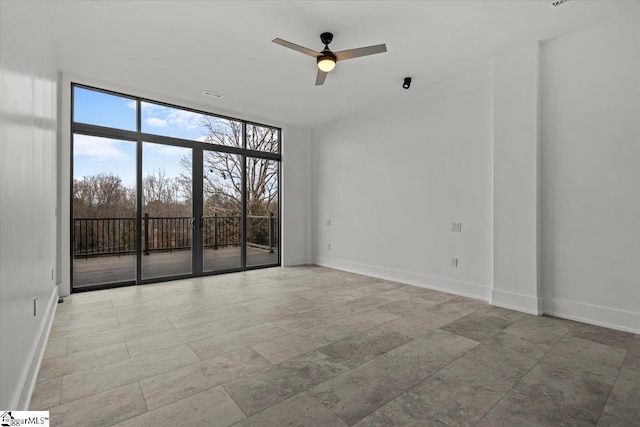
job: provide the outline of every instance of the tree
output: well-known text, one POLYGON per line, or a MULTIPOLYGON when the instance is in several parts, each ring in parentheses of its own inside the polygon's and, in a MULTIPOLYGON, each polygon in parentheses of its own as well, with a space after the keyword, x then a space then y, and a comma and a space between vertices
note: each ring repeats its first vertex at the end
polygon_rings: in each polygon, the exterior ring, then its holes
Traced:
MULTIPOLYGON (((75 179, 73 186, 73 213, 75 218, 107 218, 122 217, 135 218, 137 202, 135 186, 129 187, 123 185, 121 178, 112 174, 103 173, 86 177, 75 179)), ((165 170, 160 169, 149 172, 143 179, 142 194, 143 192, 144 212, 153 216, 191 216, 191 180, 187 185, 179 178, 168 177, 165 170)))
POLYGON ((129 188, 123 185, 119 176, 102 173, 94 176, 86 176, 79 180, 74 180, 73 189, 73 208, 75 217, 128 217, 135 216, 136 206, 135 189, 129 188))
MULTIPOLYGON (((204 212, 205 216, 220 215, 225 216, 224 224, 232 223, 234 228, 239 229, 242 208, 243 176, 243 156, 217 151, 205 151, 203 161, 204 174, 203 178, 204 212)), ((278 213, 278 162, 246 156, 246 165, 247 241, 264 245, 268 244, 270 227, 277 227, 276 223, 271 223, 270 213, 278 213)), ((202 141, 208 143, 239 148, 243 148, 243 123, 214 117, 202 117, 200 124, 205 130, 202 141)), ((276 129, 256 125, 246 124, 246 148, 259 151, 277 152, 279 141, 279 135, 276 129)), ((191 158, 184 157, 181 162, 185 171, 181 176, 186 182, 192 174, 191 158)))
POLYGON ((159 169, 149 172, 143 179, 143 193, 144 213, 151 216, 166 217, 191 216, 191 190, 187 192, 183 182, 178 178, 167 177, 165 169, 159 169))
MULTIPOLYGON (((241 208, 242 182, 243 171, 242 156, 230 153, 211 151, 206 151, 204 158, 204 181, 205 207, 211 213, 219 213, 240 212, 241 208)), ((246 161, 246 170, 247 210, 249 215, 263 215, 277 211, 278 162, 247 156, 246 161)), ((213 117, 206 117, 201 119, 201 125, 207 130, 202 138, 204 142, 220 145, 242 148, 242 123, 213 117)), ((255 125, 247 125, 247 148, 261 151, 276 152, 278 144, 278 130, 255 125)), ((191 159, 183 158, 182 163, 189 177, 191 173, 191 159)))
MULTIPOLYGON (((268 215, 278 212, 278 162, 247 156, 245 162, 241 155, 215 151, 204 151, 203 197, 205 217, 219 216, 215 226, 230 229, 239 236, 242 206, 243 176, 246 175, 247 226, 247 241, 263 245, 268 243, 270 227, 277 225, 268 215)), ((136 218, 136 186, 126 187, 118 176, 111 174, 99 174, 74 181, 73 213, 75 218, 136 218)), ((177 177, 169 177, 163 169, 150 171, 142 180, 143 215, 148 213, 150 217, 175 217, 188 218, 192 216, 193 188, 192 178, 193 173, 191 156, 181 158, 182 173, 177 177)), ((243 148, 243 126, 241 122, 205 116, 200 122, 205 131, 201 141, 208 143, 239 148, 243 148)), ((266 127, 246 124, 246 148, 266 152, 276 152, 279 141, 278 130, 266 127)), ((91 231, 84 233, 86 239, 104 234, 100 227, 91 225, 91 231)), ((206 233, 214 229, 213 219, 206 219, 204 227, 206 233)), ((164 234, 173 232, 171 227, 162 228, 164 234)), ((117 231, 108 230, 112 239, 117 231)))
POLYGON ((95 253, 119 251, 130 252, 135 244, 135 225, 134 221, 136 209, 136 189, 124 186, 120 178, 116 175, 104 173, 92 176, 86 176, 73 182, 73 212, 74 218, 85 218, 74 222, 74 253, 95 253), (119 218, 110 220, 105 218, 119 218))

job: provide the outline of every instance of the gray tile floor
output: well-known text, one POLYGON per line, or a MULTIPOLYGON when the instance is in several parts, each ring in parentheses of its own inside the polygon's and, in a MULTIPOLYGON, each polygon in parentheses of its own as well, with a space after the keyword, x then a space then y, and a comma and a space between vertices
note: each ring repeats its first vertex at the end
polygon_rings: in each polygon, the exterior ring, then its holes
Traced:
POLYGON ((471 299, 319 267, 278 268, 73 295, 59 305, 31 404, 32 410, 49 410, 53 425, 95 426, 99 425, 326 426, 416 426, 477 425, 481 426, 640 425, 640 336, 549 317, 537 317, 495 307, 471 299))

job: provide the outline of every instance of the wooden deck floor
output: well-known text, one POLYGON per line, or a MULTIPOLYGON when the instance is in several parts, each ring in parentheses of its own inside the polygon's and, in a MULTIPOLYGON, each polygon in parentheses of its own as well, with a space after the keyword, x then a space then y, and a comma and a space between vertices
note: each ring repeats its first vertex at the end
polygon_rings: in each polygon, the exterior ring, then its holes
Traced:
MULTIPOLYGON (((74 276, 73 287, 77 289, 88 286, 135 280, 136 274, 136 255, 123 255, 121 256, 111 256, 74 260, 73 272, 74 276)), ((153 253, 142 257, 142 279, 147 279, 187 274, 191 274, 191 251, 176 251, 172 252, 153 253)), ((210 249, 205 249, 203 263, 205 271, 222 271, 241 267, 240 250, 239 246, 230 248, 210 249)), ((277 249, 274 253, 253 248, 247 248, 247 266, 271 265, 277 263, 278 259, 277 249)))

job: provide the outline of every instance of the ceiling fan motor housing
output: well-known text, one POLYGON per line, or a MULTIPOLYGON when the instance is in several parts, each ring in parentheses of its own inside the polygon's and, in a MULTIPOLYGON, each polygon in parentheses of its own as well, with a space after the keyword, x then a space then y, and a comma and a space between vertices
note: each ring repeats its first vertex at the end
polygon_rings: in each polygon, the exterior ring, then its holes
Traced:
POLYGON ((333 34, 329 32, 325 32, 320 35, 321 41, 325 44, 325 48, 317 58, 317 63, 318 67, 321 71, 326 72, 333 70, 337 61, 337 58, 329 48, 328 45, 332 42, 333 34))
POLYGON ((320 35, 320 36, 322 43, 326 46, 332 42, 333 38, 333 34, 329 32, 325 32, 320 35))
POLYGON ((327 59, 334 61, 332 62, 337 62, 337 59, 335 55, 329 50, 324 50, 320 53, 322 54, 317 58, 317 62, 320 62, 327 59))

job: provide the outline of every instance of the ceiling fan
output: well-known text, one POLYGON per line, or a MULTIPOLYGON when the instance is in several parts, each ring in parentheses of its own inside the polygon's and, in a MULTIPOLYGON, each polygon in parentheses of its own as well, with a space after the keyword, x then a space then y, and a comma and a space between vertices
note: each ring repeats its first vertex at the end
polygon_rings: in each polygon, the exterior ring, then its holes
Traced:
POLYGON ((320 35, 321 42, 325 45, 324 49, 320 52, 295 44, 279 38, 275 38, 272 42, 297 51, 313 57, 317 58, 318 71, 315 85, 323 85, 328 72, 334 69, 336 62, 354 58, 387 52, 386 44, 375 45, 371 46, 334 52, 330 50, 328 45, 333 41, 333 34, 329 32, 325 32, 320 35))

